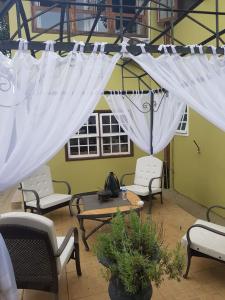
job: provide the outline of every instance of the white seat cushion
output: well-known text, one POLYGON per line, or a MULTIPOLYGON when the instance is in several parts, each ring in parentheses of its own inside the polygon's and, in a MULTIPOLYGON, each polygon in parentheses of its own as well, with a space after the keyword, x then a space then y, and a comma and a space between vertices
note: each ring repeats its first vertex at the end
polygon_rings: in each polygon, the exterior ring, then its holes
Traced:
MULTIPOLYGON (((143 186, 148 187, 150 180, 153 178, 161 177, 162 176, 163 162, 157 158, 153 156, 146 156, 138 159, 137 160, 135 173, 134 184, 143 186)), ((152 187, 155 188, 160 188, 161 186, 161 180, 159 179, 154 179, 152 183, 152 187)))
MULTIPOLYGON (((63 203, 70 200, 71 199, 71 195, 65 194, 51 194, 51 195, 44 197, 40 199, 40 207, 43 209, 49 208, 50 207, 55 206, 61 203, 63 203)), ((25 203, 29 206, 37 208, 36 207, 36 200, 32 200, 34 201, 28 201, 25 203)))
MULTIPOLYGON (((149 188, 144 186, 138 185, 129 185, 131 186, 126 186, 127 190, 132 192, 140 196, 145 196, 149 195, 149 188)), ((162 189, 160 188, 152 188, 152 194, 158 193, 162 191, 162 189)))
MULTIPOLYGON (((225 261, 225 237, 214 233, 202 228, 198 227, 191 229, 190 234, 191 243, 191 248, 195 250, 208 255, 215 258, 225 261)), ((198 219, 195 223, 196 224, 204 225, 211 228, 219 231, 225 233, 225 227, 209 222, 202 220, 198 219)), ((182 239, 182 244, 186 245, 187 247, 187 239, 185 234, 182 239)))
MULTIPOLYGON (((57 269, 59 275, 69 260, 74 249, 74 237, 72 236, 67 244, 67 245, 64 250, 60 257, 57 260, 57 269)), ((59 248, 63 241, 65 237, 61 236, 58 236, 57 238, 57 242, 58 248, 59 248)))

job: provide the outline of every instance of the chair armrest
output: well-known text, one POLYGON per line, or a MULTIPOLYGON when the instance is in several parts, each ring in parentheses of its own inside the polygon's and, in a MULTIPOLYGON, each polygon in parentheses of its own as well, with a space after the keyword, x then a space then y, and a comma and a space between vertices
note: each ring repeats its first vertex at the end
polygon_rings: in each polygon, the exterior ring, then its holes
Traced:
POLYGON ((189 248, 191 244, 190 233, 191 229, 192 229, 197 227, 202 228, 209 231, 214 233, 225 237, 225 233, 209 227, 204 225, 199 224, 195 224, 190 227, 189 228, 186 234, 189 248))
POLYGON ((32 192, 35 196, 37 204, 37 209, 40 209, 40 199, 39 195, 36 190, 26 189, 21 188, 23 187, 19 187, 18 190, 21 190, 23 192, 32 192))
POLYGON ((161 179, 161 185, 160 183, 162 189, 162 176, 159 177, 155 177, 150 180, 149 185, 149 191, 152 192, 151 185, 152 187, 152 182, 157 179, 161 179))
POLYGON ((66 181, 52 180, 52 182, 59 183, 64 183, 67 187, 68 191, 68 194, 71 194, 71 188, 70 184, 66 181))
POLYGON ((208 208, 206 213, 207 221, 211 222, 210 221, 210 217, 209 214, 210 216, 210 211, 215 208, 218 208, 225 209, 225 207, 223 206, 217 205, 213 205, 215 206, 212 206, 208 208))
POLYGON ((70 228, 65 237, 62 243, 58 249, 55 255, 57 257, 59 257, 62 253, 66 247, 69 241, 73 234, 74 236, 74 244, 78 244, 78 231, 76 227, 72 227, 74 228, 70 228))
POLYGON ((136 173, 132 172, 134 173, 129 173, 123 174, 120 180, 120 186, 123 186, 123 182, 124 178, 128 175, 133 175, 136 173))

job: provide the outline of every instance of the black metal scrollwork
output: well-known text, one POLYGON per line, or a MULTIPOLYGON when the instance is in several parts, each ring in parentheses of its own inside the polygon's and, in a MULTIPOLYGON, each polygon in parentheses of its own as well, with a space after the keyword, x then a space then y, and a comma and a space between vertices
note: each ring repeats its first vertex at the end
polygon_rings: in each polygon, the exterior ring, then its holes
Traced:
MULTIPOLYGON (((151 111, 151 104, 148 102, 147 101, 142 104, 142 106, 143 110, 138 107, 126 94, 125 96, 136 108, 136 109, 142 113, 147 113, 151 111)), ((168 96, 168 93, 166 92, 164 92, 162 98, 161 97, 160 101, 158 105, 156 101, 153 102, 153 111, 156 112, 158 111, 160 107, 165 96, 168 96)))

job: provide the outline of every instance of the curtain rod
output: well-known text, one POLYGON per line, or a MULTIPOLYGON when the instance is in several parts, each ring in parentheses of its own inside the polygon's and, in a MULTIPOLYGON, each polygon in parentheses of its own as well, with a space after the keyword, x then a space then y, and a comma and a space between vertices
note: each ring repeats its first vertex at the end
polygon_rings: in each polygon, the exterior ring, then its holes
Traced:
POLYGON ((158 88, 160 89, 150 90, 116 90, 108 91, 104 91, 104 95, 111 95, 113 92, 116 96, 116 94, 123 95, 129 95, 133 94, 135 95, 137 91, 140 94, 150 94, 148 93, 153 92, 155 94, 163 92, 166 93, 167 91, 167 90, 163 88, 158 88))
MULTIPOLYGON (((160 51, 159 49, 159 45, 155 45, 143 44, 146 52, 151 53, 164 53, 165 49, 172 55, 174 48, 178 54, 191 54, 193 50, 195 54, 200 54, 200 49, 198 45, 192 47, 192 51, 189 45, 185 46, 164 45, 160 51)), ((17 50, 19 45, 19 41, 9 40, 2 40, 0 43, 0 50, 17 50)), ((70 42, 56 42, 54 45, 54 51, 63 51, 68 52, 72 51, 74 47, 74 43, 70 42)), ((28 42, 28 50, 34 50, 38 51, 45 50, 46 45, 44 42, 35 41, 28 42)), ((105 44, 105 51, 106 53, 110 52, 117 53, 121 52, 122 46, 117 44, 105 44)), ((128 52, 137 55, 142 52, 141 47, 137 45, 128 45, 126 48, 128 52)), ((91 53, 94 48, 94 44, 90 43, 86 43, 84 47, 84 53, 91 53)), ((210 54, 215 53, 211 46, 202 46, 202 51, 206 54, 210 54)), ((215 50, 217 54, 224 54, 225 51, 223 47, 216 47, 215 50)))

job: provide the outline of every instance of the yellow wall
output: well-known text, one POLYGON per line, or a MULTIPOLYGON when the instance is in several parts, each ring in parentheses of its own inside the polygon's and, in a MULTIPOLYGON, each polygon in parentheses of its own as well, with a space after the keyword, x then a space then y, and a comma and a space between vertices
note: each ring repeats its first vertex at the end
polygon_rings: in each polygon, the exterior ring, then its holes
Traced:
MULTIPOLYGON (((225 133, 218 129, 192 110, 190 110, 189 127, 189 136, 176 136, 172 145, 174 176, 174 188, 182 194, 205 206, 209 206, 217 203, 225 206, 225 133), (197 149, 193 142, 194 139, 199 144, 201 151, 199 155, 197 149)), ((185 44, 193 44, 198 43, 209 37, 212 34, 189 20, 187 18, 175 27, 175 36, 185 44)), ((204 15, 199 16, 192 14, 192 16, 205 24, 215 31, 215 17, 204 15)), ((202 5, 197 7, 198 10, 215 10, 215 1, 205 0, 202 5)), ((225 18, 223 15, 220 19, 220 31, 225 27, 225 18)), ((220 11, 225 11, 225 1, 221 0, 219 4, 220 11)), ((215 45, 215 40, 209 44, 215 45)))

